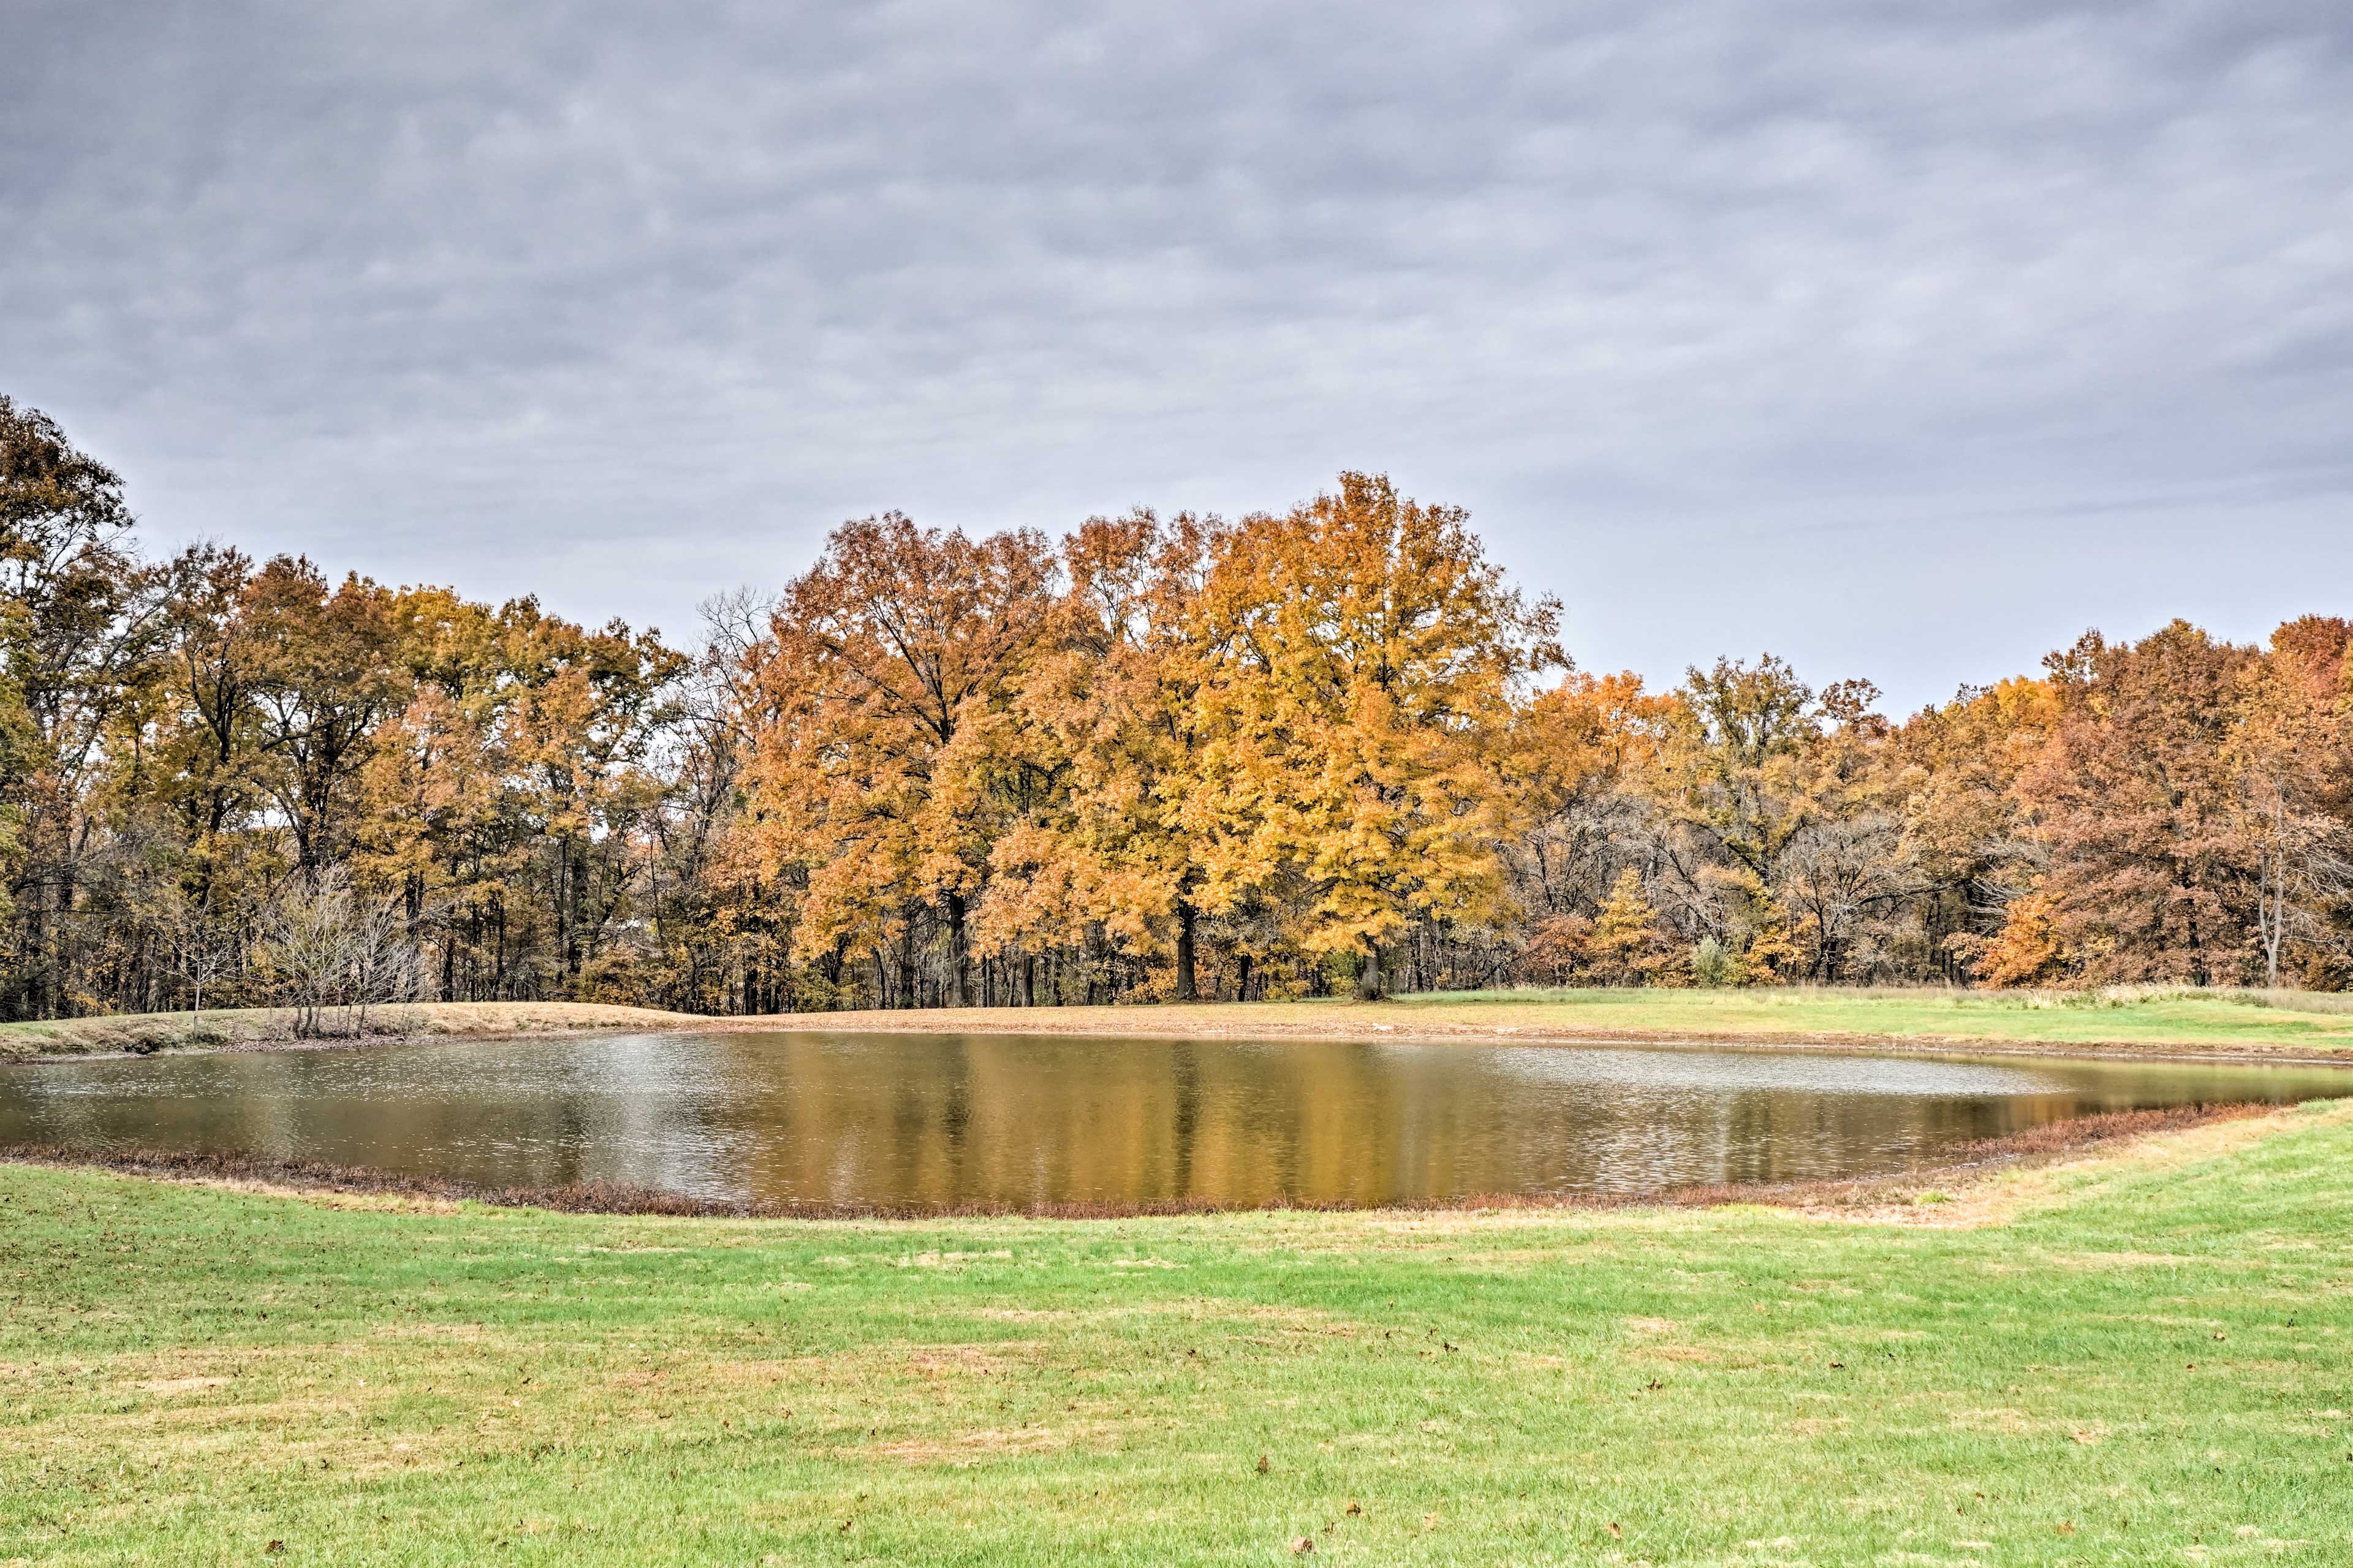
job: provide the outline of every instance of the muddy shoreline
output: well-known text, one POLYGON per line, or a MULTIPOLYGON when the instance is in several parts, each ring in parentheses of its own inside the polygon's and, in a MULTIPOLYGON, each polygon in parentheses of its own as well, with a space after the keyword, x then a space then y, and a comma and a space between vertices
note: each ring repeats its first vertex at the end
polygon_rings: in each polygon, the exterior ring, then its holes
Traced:
POLYGON ((149 1179, 305 1197, 354 1196, 594 1215, 748 1219, 919 1221, 969 1218, 1100 1219, 1278 1212, 1360 1214, 1512 1210, 1609 1211, 1639 1208, 1701 1208, 1751 1205, 1810 1211, 1852 1211, 1909 1204, 1940 1188, 2010 1169, 2052 1163, 2116 1142, 2272 1114, 2284 1108, 2268 1102, 2221 1102, 2143 1110, 2093 1113, 1962 1146, 1957 1156, 1878 1175, 1798 1183, 1693 1184, 1625 1194, 1479 1194, 1365 1205, 1275 1200, 1255 1203, 1179 1200, 1045 1204, 873 1205, 719 1200, 605 1184, 534 1187, 501 1187, 323 1163, 244 1155, 50 1144, 0 1147, 0 1163, 101 1171, 149 1179))

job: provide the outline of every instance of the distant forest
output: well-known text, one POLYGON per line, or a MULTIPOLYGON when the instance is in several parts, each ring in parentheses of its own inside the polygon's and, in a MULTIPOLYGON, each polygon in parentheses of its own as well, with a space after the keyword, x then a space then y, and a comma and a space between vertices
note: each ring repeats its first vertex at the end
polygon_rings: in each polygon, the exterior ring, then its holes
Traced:
POLYGON ((1556 643, 1556 605, 1513 588, 1455 508, 1407 500, 1382 477, 1351 473, 1309 503, 1236 519, 1146 512, 975 540, 890 515, 844 524, 777 599, 715 599, 698 648, 560 619, 530 597, 494 605, 204 543, 160 559, 140 550, 120 479, 38 412, 0 397, 0 1016, 23 1018, 282 1003, 576 998, 710 1013, 1319 995, 1513 984, 1778 985, 1795 983, 2085 986, 2137 982, 2342 989, 2353 976, 2353 624, 2307 616, 2246 647, 2179 621, 2135 644, 2088 634, 2023 675, 1892 722, 1867 680, 1813 686, 1772 655, 1692 669, 1673 690, 1577 670, 1556 643))

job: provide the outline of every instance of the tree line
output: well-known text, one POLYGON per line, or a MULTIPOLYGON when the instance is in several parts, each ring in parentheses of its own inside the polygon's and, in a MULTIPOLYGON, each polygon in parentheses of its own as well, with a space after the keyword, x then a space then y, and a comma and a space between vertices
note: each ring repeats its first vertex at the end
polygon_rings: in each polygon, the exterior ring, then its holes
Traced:
POLYGON ((2342 988, 2352 976, 2353 623, 2307 616, 2246 647, 2178 622, 2134 644, 2089 634, 2024 675, 1891 722, 1866 680, 1812 686, 1772 655, 1692 669, 1672 690, 1576 669, 1558 644, 1558 605, 1512 586, 1455 508, 1416 501, 1365 473, 1280 513, 1091 518, 1060 541, 1026 530, 975 540, 892 514, 844 524, 780 596, 717 598, 691 650, 617 622, 587 628, 523 598, 495 605, 203 542, 158 559, 141 552, 121 479, 40 413, 0 397, 0 1015, 14 1018, 259 1005, 572 998, 715 1013, 1290 996, 1518 984, 1776 985, 1800 982, 2061 986, 2142 982, 2342 988))

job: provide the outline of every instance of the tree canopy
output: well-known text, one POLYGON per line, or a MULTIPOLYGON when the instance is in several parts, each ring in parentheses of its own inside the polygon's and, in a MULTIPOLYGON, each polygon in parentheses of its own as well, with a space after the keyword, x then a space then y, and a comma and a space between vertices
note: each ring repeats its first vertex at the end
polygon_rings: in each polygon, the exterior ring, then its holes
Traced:
POLYGON ((2088 634, 2044 667, 1891 721, 1867 680, 1814 685, 1770 653, 1691 669, 1673 689, 1577 669, 1558 644, 1558 605, 1513 587, 1457 508, 1405 497, 1382 475, 1349 472, 1308 501, 1234 519, 1147 510, 976 539, 892 514, 845 523, 774 600, 715 599, 700 647, 676 648, 649 630, 570 623, 528 597, 492 606, 440 585, 394 586, 209 542, 156 560, 140 552, 122 481, 40 413, 0 397, 0 1013, 17 1017, 322 997, 587 998, 715 1012, 1316 994, 1515 984, 2263 984, 2338 988, 2353 978, 2353 625, 2316 616, 2243 647, 2178 621, 2134 642, 2088 634))

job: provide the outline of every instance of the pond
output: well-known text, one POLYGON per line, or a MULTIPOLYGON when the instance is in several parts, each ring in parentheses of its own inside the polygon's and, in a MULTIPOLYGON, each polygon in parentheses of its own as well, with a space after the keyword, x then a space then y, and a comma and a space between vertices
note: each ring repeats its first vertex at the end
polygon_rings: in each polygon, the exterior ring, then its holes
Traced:
POLYGON ((1970 1142, 2082 1113, 2230 1100, 2284 1102, 2353 1091, 2353 1078, 2333 1069, 2030 1058, 1908 1058, 1676 1047, 1276 1042, 1102 1037, 771 1032, 538 1038, 40 1064, 0 1070, 0 1144, 54 1143, 303 1159, 505 1187, 610 1184, 727 1201, 916 1207, 1303 1202, 1357 1205, 1490 1194, 1624 1194, 1695 1183, 1775 1182, 1887 1173, 1950 1154, 1970 1142))

